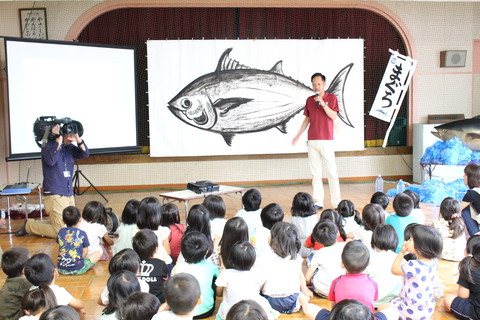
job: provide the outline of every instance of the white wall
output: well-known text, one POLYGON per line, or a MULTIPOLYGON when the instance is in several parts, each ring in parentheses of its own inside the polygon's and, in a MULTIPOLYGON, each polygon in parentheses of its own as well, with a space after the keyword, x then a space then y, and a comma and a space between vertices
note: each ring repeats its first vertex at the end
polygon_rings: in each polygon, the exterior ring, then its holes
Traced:
POLYGON ((466 117, 472 117, 473 99, 472 93, 473 89, 472 58, 473 40, 480 38, 480 2, 431 2, 387 1, 386 5, 399 16, 408 27, 414 41, 418 63, 414 78, 414 86, 413 123, 426 123, 428 114, 464 113, 466 117), (462 68, 440 68, 440 52, 446 50, 467 50, 467 57, 466 66, 462 68))

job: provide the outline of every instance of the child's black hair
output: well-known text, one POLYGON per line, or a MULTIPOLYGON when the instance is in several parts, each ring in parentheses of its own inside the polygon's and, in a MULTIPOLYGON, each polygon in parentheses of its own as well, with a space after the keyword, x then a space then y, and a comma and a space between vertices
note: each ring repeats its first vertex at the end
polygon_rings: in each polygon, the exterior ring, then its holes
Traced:
POLYGON ((280 205, 276 203, 270 203, 262 209, 260 216, 262 223, 262 225, 266 228, 270 230, 276 222, 281 221, 283 220, 284 216, 284 212, 280 205))
POLYGON ((164 284, 164 294, 167 304, 175 315, 185 315, 191 312, 197 304, 200 297, 200 287, 197 279, 193 275, 186 273, 179 273, 168 279, 164 284))
POLYGON ((324 220, 327 219, 334 222, 336 225, 339 233, 343 240, 346 241, 347 236, 343 226, 344 226, 344 222, 345 222, 343 218, 339 213, 334 210, 330 209, 327 209, 322 212, 320 216, 320 220, 324 220))
POLYGON ((420 207, 420 196, 415 191, 411 190, 406 190, 402 192, 406 194, 412 199, 413 203, 413 209, 419 209, 420 207))
POLYGON ((351 299, 346 299, 337 303, 333 308, 330 314, 329 319, 336 320, 375 320, 374 316, 371 310, 364 304, 359 301, 351 299))
POLYGON ((363 208, 362 213, 362 222, 365 230, 369 231, 373 231, 377 226, 385 223, 385 214, 383 209, 380 205, 374 204, 368 204, 363 208))
POLYGON ((73 308, 67 305, 61 305, 54 307, 46 311, 40 316, 39 320, 80 320, 80 316, 78 312, 73 308))
POLYGON ((246 211, 255 211, 259 209, 261 204, 262 198, 261 193, 256 189, 250 189, 244 194, 242 198, 242 202, 243 206, 246 211))
POLYGON ((480 187, 480 165, 476 163, 470 163, 464 168, 464 172, 467 180, 467 184, 469 188, 474 189, 472 188, 480 187))
POLYGON ((400 193, 395 196, 395 197, 393 201, 393 207, 396 215, 401 217, 405 217, 410 215, 413 209, 413 201, 411 197, 404 193, 400 193))
POLYGON ((472 236, 467 240, 466 246, 466 250, 465 248, 467 254, 472 254, 473 250, 476 246, 480 246, 480 235, 477 234, 472 236))
POLYGON ((125 248, 120 251, 113 256, 110 261, 108 267, 110 275, 117 271, 124 270, 128 270, 134 273, 137 273, 141 262, 141 260, 137 252, 129 248, 125 248))
POLYGON ((407 226, 405 230, 405 234, 410 233, 410 237, 413 238, 415 252, 420 256, 428 259, 432 259, 441 257, 443 246, 443 241, 442 237, 438 231, 434 228, 426 225, 420 224, 412 224, 407 226))
POLYGON ((80 211, 74 206, 69 206, 63 209, 62 216, 63 220, 67 227, 71 227, 75 225, 79 222, 81 215, 80 216, 80 211))
POLYGON ((131 199, 126 203, 122 212, 121 219, 122 223, 127 225, 136 224, 138 210, 140 203, 139 201, 135 199, 131 199))
POLYGON ((110 276, 107 282, 108 293, 109 291, 108 298, 109 302, 107 306, 102 310, 102 315, 108 315, 113 313, 120 309, 126 300, 128 296, 134 292, 140 292, 140 284, 137 277, 133 272, 126 270, 122 270, 114 273, 110 276))
POLYGON ((226 206, 224 201, 222 197, 218 195, 208 195, 204 200, 202 204, 207 208, 210 214, 210 219, 212 220, 216 218, 224 218, 226 213, 226 206))
POLYGON ((142 229, 137 232, 132 239, 132 244, 133 248, 140 258, 141 260, 145 260, 150 258, 154 256, 154 254, 158 247, 158 238, 156 234, 152 230, 148 229, 142 229))
POLYGON ((272 227, 271 232, 270 245, 272 249, 276 254, 282 258, 290 257, 293 261, 297 256, 298 252, 301 247, 301 243, 298 237, 298 231, 295 225, 282 221, 277 223, 272 227))
POLYGON ((180 222, 180 215, 178 207, 173 203, 167 203, 162 206, 162 214, 161 225, 165 227, 168 227, 172 225, 179 224, 180 222))
POLYGON ((127 299, 124 303, 121 308, 121 320, 133 320, 142 319, 147 320, 152 319, 153 316, 158 313, 158 310, 160 306, 160 302, 156 296, 150 293, 146 292, 135 292, 130 294, 127 299))
POLYGON ((268 320, 268 317, 264 310, 259 303, 253 300, 241 300, 232 306, 226 316, 226 320, 268 320))
POLYGON ((158 230, 158 228, 161 224, 162 216, 162 209, 160 201, 155 197, 147 197, 142 199, 138 208, 136 224, 139 229, 145 229, 158 230))
POLYGON ((98 223, 107 226, 108 222, 107 219, 106 210, 104 206, 101 202, 97 201, 89 201, 85 206, 82 212, 82 217, 85 221, 93 223, 98 223))
POLYGON ((460 277, 463 278, 471 284, 475 284, 472 274, 472 271, 480 268, 480 235, 474 235, 468 239, 466 249, 468 255, 460 262, 458 267, 460 272, 460 277))
POLYGON ((248 241, 239 241, 234 244, 230 252, 229 259, 229 266, 230 268, 242 271, 247 271, 251 269, 255 262, 256 258, 256 252, 252 244, 248 241))
POLYGON ((5 251, 2 256, 1 263, 1 267, 3 271, 7 276, 8 278, 12 278, 21 276, 26 263, 29 260, 30 256, 28 249, 21 247, 12 247, 5 251))
POLYGON ((192 231, 198 231, 204 234, 207 238, 212 239, 211 232, 210 216, 207 208, 202 205, 198 204, 193 206, 192 206, 190 210, 186 220, 187 226, 185 233, 192 231))
POLYGON ((207 258, 211 255, 212 248, 211 243, 204 234, 198 231, 191 231, 183 235, 181 243, 181 251, 184 258, 187 263, 197 263, 207 258))
POLYGON ((341 256, 342 262, 349 274, 359 274, 365 270, 369 263, 370 257, 370 253, 368 248, 359 240, 354 240, 347 243, 344 248, 341 256))
POLYGON ((404 230, 404 240, 406 241, 410 239, 411 238, 411 234, 413 229, 414 228, 419 224, 417 223, 411 223, 407 225, 404 230))
POLYGON ((355 209, 355 206, 352 201, 348 200, 344 200, 340 201, 337 207, 337 212, 342 216, 345 218, 353 216, 354 217, 354 221, 359 225, 363 224, 362 223, 361 216, 359 211, 355 209))
POLYGON ((441 202, 440 207, 440 214, 447 223, 448 221, 449 229, 452 233, 451 239, 456 239, 460 237, 460 236, 464 236, 465 230, 465 225, 461 213, 461 206, 459 201, 451 197, 447 197, 441 202))
POLYGON ((222 237, 219 244, 220 246, 220 255, 224 265, 226 269, 231 267, 230 261, 231 251, 234 244, 240 241, 249 241, 248 226, 243 218, 239 217, 233 217, 227 221, 224 228, 222 237))
POLYGON ((319 220, 313 229, 312 234, 312 242, 315 242, 321 244, 326 247, 333 245, 337 242, 337 238, 338 228, 334 222, 328 219, 319 220))
POLYGON ((43 284, 38 287, 27 292, 23 297, 21 301, 21 309, 27 316, 26 310, 29 316, 37 316, 41 312, 45 311, 56 306, 57 306, 57 301, 54 293, 48 284, 43 284))
POLYGON ((372 196, 370 200, 370 203, 378 204, 379 205, 385 210, 386 210, 389 204, 389 199, 387 195, 382 192, 375 192, 372 196))
POLYGON ((298 192, 294 197, 292 201, 291 214, 292 216, 303 217, 307 217, 316 214, 315 206, 314 201, 311 195, 305 192, 298 192))
POLYGON ((50 285, 54 279, 55 266, 50 256, 44 253, 39 253, 32 256, 26 263, 24 269, 24 273, 27 280, 35 286, 39 286, 43 284, 50 285))
POLYGON ((371 248, 386 251, 395 251, 398 245, 398 240, 399 242, 398 236, 394 228, 391 225, 379 224, 373 231, 371 242, 371 248))

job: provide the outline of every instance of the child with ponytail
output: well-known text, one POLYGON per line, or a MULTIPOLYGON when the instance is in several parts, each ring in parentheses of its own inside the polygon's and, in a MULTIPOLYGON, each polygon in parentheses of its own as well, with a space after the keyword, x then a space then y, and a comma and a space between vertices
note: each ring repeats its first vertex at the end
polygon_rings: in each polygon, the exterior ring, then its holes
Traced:
POLYGON ((467 253, 471 248, 471 252, 459 263, 459 269, 458 290, 457 294, 447 294, 444 298, 444 304, 447 310, 451 312, 457 319, 480 319, 480 245, 478 242, 478 235, 470 238, 467 244, 467 253), (474 243, 477 245, 468 246, 474 243))
POLYGON ((447 197, 441 202, 440 209, 440 215, 439 219, 434 221, 434 227, 441 233, 443 240, 442 258, 447 260, 456 261, 462 260, 464 256, 464 250, 466 246, 465 225, 461 213, 461 206, 459 201, 451 197, 447 197))

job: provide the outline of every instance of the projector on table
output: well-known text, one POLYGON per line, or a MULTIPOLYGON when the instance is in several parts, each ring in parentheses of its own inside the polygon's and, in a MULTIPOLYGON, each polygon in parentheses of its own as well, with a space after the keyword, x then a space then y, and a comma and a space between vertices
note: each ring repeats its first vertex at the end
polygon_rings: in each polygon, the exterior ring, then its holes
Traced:
POLYGON ((191 182, 187 184, 187 189, 192 191, 198 194, 205 193, 209 193, 217 191, 219 191, 219 185, 210 181, 205 180, 201 181, 191 182))

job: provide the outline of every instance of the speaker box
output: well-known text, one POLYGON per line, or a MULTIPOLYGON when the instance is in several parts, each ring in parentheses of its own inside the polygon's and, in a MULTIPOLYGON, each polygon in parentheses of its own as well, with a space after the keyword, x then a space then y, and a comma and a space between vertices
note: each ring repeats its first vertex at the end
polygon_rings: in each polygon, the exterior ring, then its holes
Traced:
POLYGON ((440 67, 465 67, 466 57, 467 51, 465 50, 450 50, 446 51, 441 51, 440 54, 440 67))

